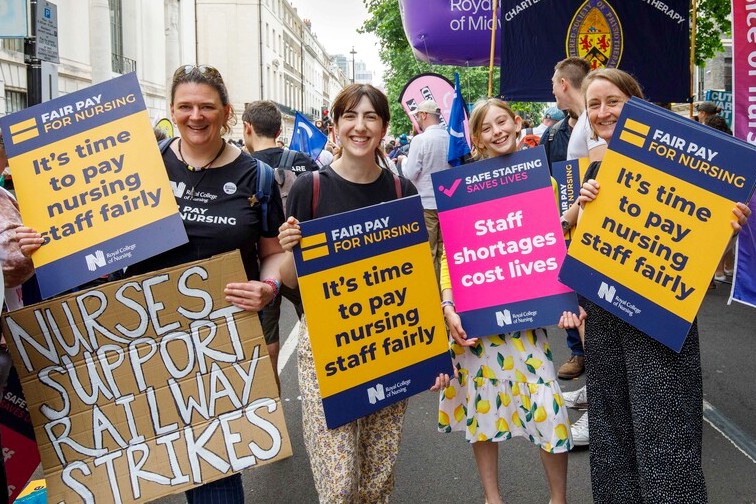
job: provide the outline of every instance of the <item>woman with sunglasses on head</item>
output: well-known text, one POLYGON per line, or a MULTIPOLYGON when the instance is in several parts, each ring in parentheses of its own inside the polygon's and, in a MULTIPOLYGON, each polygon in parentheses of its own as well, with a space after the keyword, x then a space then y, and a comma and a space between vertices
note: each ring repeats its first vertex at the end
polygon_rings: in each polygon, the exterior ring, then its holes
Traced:
MULTIPOLYGON (((171 87, 171 115, 180 133, 180 139, 173 139, 162 155, 169 179, 175 187, 186 187, 180 194, 174 194, 189 239, 187 243, 129 267, 126 274, 132 276, 207 258, 229 251, 240 250, 247 280, 227 284, 224 292, 226 301, 246 310, 258 312, 276 297, 280 285, 279 264, 284 255, 276 237, 279 225, 285 220, 277 184, 271 184, 273 189, 267 211, 267 223, 263 224, 263 214, 260 203, 252 200, 257 190, 257 164, 255 160, 224 140, 223 135, 228 132, 235 117, 222 76, 214 67, 185 65, 175 71, 171 87)), ((188 504, 244 503, 241 473, 236 474, 197 487, 186 492, 188 504)), ((22 250, 28 256, 41 246, 43 239, 36 231, 24 227, 22 232, 17 233, 22 250)))
MULTIPOLYGON (((297 283, 292 249, 302 240, 298 222, 345 212, 418 193, 409 181, 381 167, 382 158, 381 141, 387 130, 390 116, 387 98, 381 91, 371 85, 353 84, 340 91, 331 108, 336 133, 341 143, 341 156, 318 172, 308 172, 298 178, 288 195, 287 210, 291 217, 280 227, 279 240, 287 254, 281 270, 284 283, 293 288, 297 283), (314 202, 315 176, 318 181, 317 198, 314 202)), ((326 424, 313 359, 310 333, 306 327, 306 312, 300 330, 298 352, 298 375, 302 401, 303 434, 320 503, 337 504, 371 503, 387 503, 394 486, 394 466, 397 459, 403 420, 407 405, 406 400, 392 404, 369 415, 334 429, 329 429, 326 424)), ((449 376, 440 376, 436 383, 447 380, 449 376)))
MULTIPOLYGON (((537 446, 548 484, 552 504, 566 503, 567 453, 572 445, 567 411, 563 406, 560 387, 557 381, 545 330, 528 330, 477 338, 468 338, 454 304, 448 264, 444 255, 441 267, 442 309, 452 338, 451 350, 456 376, 440 395, 439 414, 439 430, 443 432, 463 431, 471 444, 487 504, 499 504, 503 502, 499 487, 498 443, 516 437, 524 437, 537 446)), ((516 151, 522 121, 503 100, 493 98, 477 102, 470 117, 471 138, 476 150, 476 160, 511 154, 516 151)))
MULTIPOLYGON (((276 184, 272 184, 273 190, 267 209, 267 223, 263 222, 264 217, 260 202, 253 201, 257 188, 258 166, 256 161, 222 138, 236 120, 221 73, 211 66, 187 66, 179 67, 174 74, 171 87, 171 116, 181 134, 162 155, 171 182, 179 187, 183 184, 186 189, 176 197, 189 239, 188 243, 128 268, 128 275, 139 274, 196 260, 239 249, 248 280, 228 284, 224 291, 227 301, 246 310, 258 312, 276 298, 280 285, 279 264, 283 254, 276 238, 277 231, 284 218, 282 205, 276 184)), ((244 493, 240 472, 187 491, 188 504, 244 503, 244 493)))
MULTIPOLYGON (((694 320, 681 351, 677 353, 595 304, 586 301, 587 317, 583 328, 582 317, 566 312, 560 321, 560 327, 577 327, 584 332, 585 342, 590 440, 590 461, 593 498, 596 503, 629 504, 706 503, 707 495, 701 461, 702 425, 702 379, 697 321, 694 320)), ((589 73, 583 84, 588 118, 594 134, 609 143, 624 105, 633 96, 644 99, 640 86, 632 76, 618 69, 601 69, 589 73)), ((600 168, 600 161, 590 164, 578 201, 582 205, 590 205, 600 190, 595 178, 600 168)), ((751 213, 746 205, 739 202, 733 210, 732 228, 737 232, 751 213)))

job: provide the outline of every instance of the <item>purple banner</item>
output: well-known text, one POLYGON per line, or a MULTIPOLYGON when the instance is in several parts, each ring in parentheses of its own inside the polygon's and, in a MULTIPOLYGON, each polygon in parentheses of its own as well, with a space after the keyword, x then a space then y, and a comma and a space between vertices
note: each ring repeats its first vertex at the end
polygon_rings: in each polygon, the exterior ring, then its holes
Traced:
POLYGON ((734 273, 732 289, 728 303, 733 300, 756 308, 756 216, 756 198, 752 197, 749 204, 752 214, 746 226, 744 226, 738 237, 736 248, 736 261, 734 273))
MULTIPOLYGON (((417 59, 434 64, 468 66, 488 66, 490 57, 492 12, 492 0, 399 0, 404 31, 417 59)), ((497 30, 495 44, 495 65, 500 65, 501 1, 497 13, 497 30)))
POLYGON ((736 136, 750 143, 756 143, 756 121, 752 121, 749 115, 749 108, 756 99, 756 71, 756 59, 752 65, 749 56, 756 51, 756 41, 752 36, 749 42, 748 30, 756 27, 756 4, 747 0, 732 0, 733 70, 733 94, 734 124, 733 131, 736 136))
MULTIPOLYGON (((732 0, 733 72, 733 131, 736 137, 743 139, 752 144, 756 144, 756 115, 750 115, 749 110, 754 108, 756 99, 756 60, 751 59, 756 50, 756 39, 748 37, 748 31, 756 28, 756 4, 748 0, 732 0)), ((736 247, 736 267, 730 299, 756 307, 756 229, 755 231, 756 219, 753 214, 739 236, 736 247)), ((752 197, 749 205, 753 213, 756 214, 756 200, 752 197)))

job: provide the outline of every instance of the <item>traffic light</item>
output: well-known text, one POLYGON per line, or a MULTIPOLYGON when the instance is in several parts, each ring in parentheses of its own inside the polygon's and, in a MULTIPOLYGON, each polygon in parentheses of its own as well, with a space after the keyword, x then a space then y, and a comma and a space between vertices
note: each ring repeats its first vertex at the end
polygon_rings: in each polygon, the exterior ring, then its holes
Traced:
POLYGON ((321 123, 322 127, 319 127, 323 132, 327 134, 332 125, 332 122, 327 108, 322 109, 321 123))

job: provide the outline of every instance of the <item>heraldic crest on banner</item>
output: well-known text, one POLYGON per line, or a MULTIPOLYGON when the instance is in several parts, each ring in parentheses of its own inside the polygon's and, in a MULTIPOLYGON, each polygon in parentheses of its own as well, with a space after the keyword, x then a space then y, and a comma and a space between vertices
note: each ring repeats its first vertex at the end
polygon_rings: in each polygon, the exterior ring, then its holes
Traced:
POLYGON ((622 29, 620 21, 616 13, 609 3, 604 0, 586 0, 576 12, 569 26, 566 41, 566 52, 569 57, 575 56, 587 59, 593 69, 618 66, 622 55, 623 45, 622 29))

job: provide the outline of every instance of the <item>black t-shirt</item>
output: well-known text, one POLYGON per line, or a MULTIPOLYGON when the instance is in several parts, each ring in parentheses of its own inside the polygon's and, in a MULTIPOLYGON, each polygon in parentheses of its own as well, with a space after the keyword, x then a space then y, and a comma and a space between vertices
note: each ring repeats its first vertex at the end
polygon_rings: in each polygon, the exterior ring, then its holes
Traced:
POLYGON ((188 243, 129 267, 127 273, 131 276, 210 257, 214 255, 239 249, 248 279, 259 279, 259 268, 257 252, 258 242, 261 237, 276 237, 284 218, 280 195, 276 183, 271 184, 273 193, 268 204, 268 232, 263 232, 261 206, 259 202, 252 203, 249 198, 257 192, 257 161, 243 153, 228 165, 199 171, 189 171, 184 163, 178 160, 172 150, 168 149, 162 156, 179 210, 189 239, 188 243))
MULTIPOLYGON (((315 161, 305 154, 299 151, 293 151, 295 154, 293 164, 290 170, 299 176, 308 171, 317 171, 319 168, 315 161)), ((259 159, 275 168, 279 167, 281 158, 283 153, 283 148, 277 147, 265 149, 251 153, 254 158, 259 159)))
MULTIPOLYGON (((380 175, 374 182, 363 184, 351 182, 338 175, 329 165, 320 170, 320 177, 319 198, 316 217, 324 217, 397 199, 396 188, 393 173, 383 168, 380 175)), ((312 219, 312 210, 313 178, 312 173, 307 173, 297 178, 288 196, 287 207, 288 215, 292 215, 300 221, 306 221, 312 219)), ((416 195, 417 191, 413 184, 401 176, 402 197, 416 195)))

